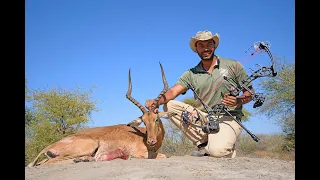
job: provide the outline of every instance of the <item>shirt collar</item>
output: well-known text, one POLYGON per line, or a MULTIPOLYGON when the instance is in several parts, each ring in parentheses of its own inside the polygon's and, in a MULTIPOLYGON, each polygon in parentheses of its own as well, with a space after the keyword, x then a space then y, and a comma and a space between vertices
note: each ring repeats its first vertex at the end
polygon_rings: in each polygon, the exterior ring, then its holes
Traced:
MULTIPOLYGON (((202 61, 200 61, 194 68, 190 69, 193 73, 207 73, 207 71, 203 68, 202 63, 202 61)), ((214 64, 214 68, 219 68, 220 62, 219 58, 216 56, 217 60, 215 66, 214 64)))

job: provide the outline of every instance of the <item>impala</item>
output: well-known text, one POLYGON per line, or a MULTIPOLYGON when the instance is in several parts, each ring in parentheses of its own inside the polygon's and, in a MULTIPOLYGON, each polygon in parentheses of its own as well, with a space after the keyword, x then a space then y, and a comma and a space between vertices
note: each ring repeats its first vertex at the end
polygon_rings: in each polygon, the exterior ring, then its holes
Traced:
MULTIPOLYGON (((127 124, 121 124, 109 126, 90 128, 69 136, 67 136, 43 149, 32 162, 27 166, 32 167, 37 165, 52 164, 67 160, 73 160, 73 162, 86 161, 109 161, 118 158, 125 159, 125 160, 131 157, 144 159, 167 158, 164 154, 157 153, 156 151, 161 147, 165 131, 162 122, 160 118, 170 118, 171 115, 166 112, 162 112, 154 113, 153 110, 149 111, 136 100, 131 97, 132 87, 130 69, 129 70, 129 85, 126 97, 141 110, 143 114, 141 116, 127 124), (43 153, 47 158, 39 163, 37 163, 39 158, 43 153), (143 122, 146 127, 138 127, 143 122)), ((168 85, 165 76, 161 63, 160 64, 164 88, 157 97, 153 107, 156 107, 156 105, 168 89, 168 85)))

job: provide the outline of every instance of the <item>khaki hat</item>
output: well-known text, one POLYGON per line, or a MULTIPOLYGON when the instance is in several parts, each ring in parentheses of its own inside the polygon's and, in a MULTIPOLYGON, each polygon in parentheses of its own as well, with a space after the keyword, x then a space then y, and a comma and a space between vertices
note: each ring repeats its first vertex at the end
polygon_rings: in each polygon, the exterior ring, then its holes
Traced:
POLYGON ((213 35, 212 34, 210 31, 206 30, 205 31, 201 31, 197 32, 196 36, 195 37, 191 37, 190 41, 190 45, 191 49, 195 52, 197 52, 196 49, 196 42, 200 40, 204 41, 205 40, 213 39, 215 43, 214 48, 216 49, 218 47, 220 38, 220 35, 216 33, 217 34, 213 35))

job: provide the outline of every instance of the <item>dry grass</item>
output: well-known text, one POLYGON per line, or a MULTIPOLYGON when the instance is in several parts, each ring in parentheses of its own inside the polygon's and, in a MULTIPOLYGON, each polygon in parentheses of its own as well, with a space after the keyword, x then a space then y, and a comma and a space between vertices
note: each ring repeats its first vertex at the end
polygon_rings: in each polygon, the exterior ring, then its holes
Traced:
MULTIPOLYGON (((273 158, 285 160, 295 160, 295 151, 287 152, 283 147, 286 142, 284 135, 278 134, 257 134, 260 140, 259 142, 255 142, 250 135, 245 134, 240 136, 236 144, 237 156, 239 157, 243 156, 250 157, 269 158, 273 158)), ((180 156, 189 155, 195 150, 195 146, 188 140, 182 137, 180 140, 175 139, 175 140, 169 139, 171 138, 166 137, 161 148, 159 152, 163 153, 170 157, 171 155, 180 156)))
POLYGON ((236 145, 237 155, 240 156, 256 157, 265 158, 273 158, 287 160, 294 160, 295 158, 295 152, 293 151, 290 152, 284 149, 284 146, 287 142, 284 135, 280 134, 263 134, 257 135, 261 141, 257 142, 256 142, 252 139, 250 135, 245 134, 240 136, 236 145))

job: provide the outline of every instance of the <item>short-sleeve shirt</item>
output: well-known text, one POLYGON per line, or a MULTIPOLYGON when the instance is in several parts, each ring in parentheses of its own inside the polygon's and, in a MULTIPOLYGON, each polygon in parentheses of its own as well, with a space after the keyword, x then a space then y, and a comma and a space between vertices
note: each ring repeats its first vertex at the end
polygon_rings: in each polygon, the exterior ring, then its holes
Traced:
MULTIPOLYGON (((225 76, 232 82, 237 85, 241 81, 248 78, 247 72, 245 70, 242 64, 238 61, 226 58, 217 57, 217 62, 213 69, 212 73, 207 72, 202 65, 202 61, 200 61, 198 65, 184 72, 178 79, 177 84, 180 84, 188 89, 187 82, 194 87, 196 93, 200 96, 205 104, 212 108, 215 104, 220 104, 223 98, 224 94, 230 93, 230 89, 233 85, 222 77, 225 76)), ((194 107, 206 112, 205 109, 199 100, 194 95, 195 101, 194 107)), ((235 114, 242 113, 242 105, 241 106, 227 107, 235 114)), ((253 84, 250 82, 247 86, 251 86, 253 84)))

